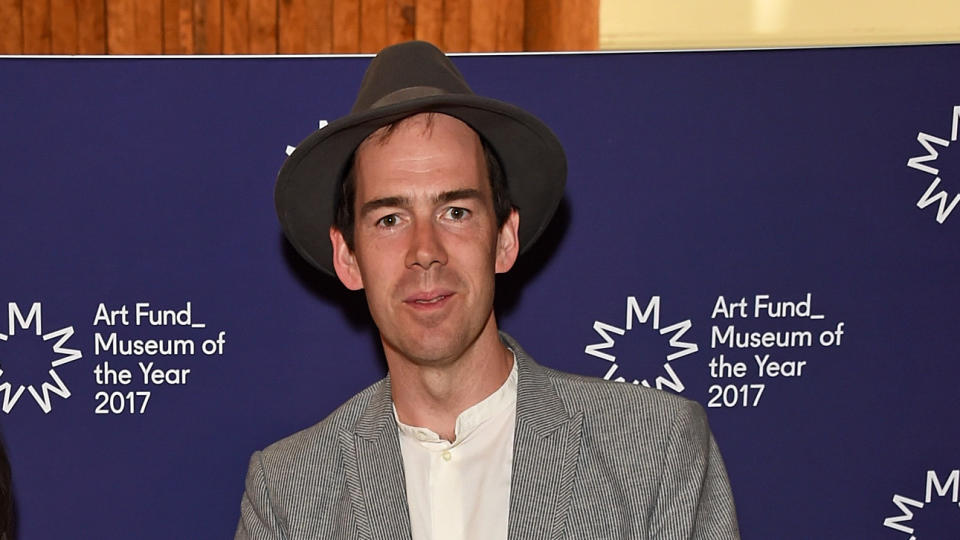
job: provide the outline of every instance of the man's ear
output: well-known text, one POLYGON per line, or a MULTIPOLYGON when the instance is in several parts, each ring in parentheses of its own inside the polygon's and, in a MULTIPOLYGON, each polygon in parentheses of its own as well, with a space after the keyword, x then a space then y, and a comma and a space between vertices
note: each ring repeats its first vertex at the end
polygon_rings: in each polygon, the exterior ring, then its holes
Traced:
POLYGON ((329 232, 331 242, 333 250, 333 262, 334 268, 338 277, 345 287, 351 290, 359 290, 363 288, 362 278, 357 263, 355 255, 348 246, 340 230, 331 225, 329 232))
POLYGON ((496 273, 504 273, 511 269, 517 259, 519 251, 519 240, 518 235, 519 219, 519 214, 516 209, 512 209, 509 216, 500 229, 497 240, 497 244, 495 268, 496 273))

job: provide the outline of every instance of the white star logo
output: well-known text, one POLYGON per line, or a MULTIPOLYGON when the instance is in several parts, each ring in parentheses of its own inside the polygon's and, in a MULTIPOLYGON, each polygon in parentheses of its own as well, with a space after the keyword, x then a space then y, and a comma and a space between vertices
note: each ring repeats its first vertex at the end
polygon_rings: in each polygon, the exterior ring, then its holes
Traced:
MULTIPOLYGON (((25 390, 31 394, 45 414, 52 410, 51 393, 64 398, 70 397, 71 393, 54 369, 64 364, 74 361, 82 356, 80 350, 67 348, 65 344, 74 333, 73 327, 69 326, 46 334, 42 333, 42 308, 39 302, 33 303, 25 318, 16 303, 10 302, 8 306, 8 325, 7 334, 0 333, 0 341, 8 341, 16 335, 17 328, 27 330, 31 328, 31 323, 37 336, 41 336, 44 342, 56 339, 51 352, 62 356, 51 361, 51 368, 48 373, 53 382, 44 382, 39 392, 33 385, 14 385, 5 379, 0 385, 0 393, 2 393, 2 411, 8 414, 16 404, 25 390)), ((0 381, 4 372, 0 368, 0 381)))
POLYGON ((926 487, 923 501, 918 500, 898 494, 893 495, 892 501, 901 513, 884 519, 883 526, 910 535, 908 540, 917 540, 914 526, 912 522, 915 514, 915 509, 922 509, 933 501, 935 497, 944 498, 956 506, 960 501, 960 470, 955 469, 947 473, 946 480, 934 470, 926 470, 926 487))
MULTIPOLYGON (((669 378, 658 376, 654 382, 657 389, 668 388, 679 393, 686 388, 671 366, 670 362, 698 351, 698 344, 679 341, 693 325, 689 319, 661 328, 660 321, 660 296, 652 296, 643 311, 634 296, 628 296, 626 300, 626 312, 625 329, 595 320, 593 327, 604 342, 587 345, 584 352, 611 363, 603 379, 621 382, 627 382, 623 376, 613 377, 620 367, 615 355, 602 351, 616 345, 611 333, 623 336, 628 331, 632 330, 635 321, 641 324, 651 323, 651 327, 661 335, 672 334, 668 339, 672 352, 666 355, 666 362, 663 367, 669 378)), ((651 387, 647 379, 635 380, 631 383, 651 387)))
POLYGON ((936 221, 942 225, 960 200, 960 194, 956 194, 951 201, 947 192, 943 190, 936 191, 941 181, 939 169, 927 164, 927 162, 935 162, 939 154, 934 144, 945 148, 958 139, 958 124, 960 124, 960 106, 954 106, 952 112, 952 127, 949 141, 923 132, 918 133, 917 140, 926 151, 925 155, 915 156, 908 159, 907 166, 926 173, 935 177, 917 203, 918 208, 923 209, 938 201, 936 221))

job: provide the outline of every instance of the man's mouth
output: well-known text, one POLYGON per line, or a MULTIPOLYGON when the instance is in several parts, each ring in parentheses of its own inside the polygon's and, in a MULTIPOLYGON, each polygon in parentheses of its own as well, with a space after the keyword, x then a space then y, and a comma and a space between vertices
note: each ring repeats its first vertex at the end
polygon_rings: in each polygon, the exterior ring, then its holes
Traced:
POLYGON ((413 302, 420 304, 434 304, 448 297, 448 295, 440 295, 430 299, 418 299, 413 302))
POLYGON ((433 291, 429 292, 415 294, 405 299, 405 303, 418 307, 428 307, 440 305, 446 300, 453 296, 454 293, 450 291, 433 291))

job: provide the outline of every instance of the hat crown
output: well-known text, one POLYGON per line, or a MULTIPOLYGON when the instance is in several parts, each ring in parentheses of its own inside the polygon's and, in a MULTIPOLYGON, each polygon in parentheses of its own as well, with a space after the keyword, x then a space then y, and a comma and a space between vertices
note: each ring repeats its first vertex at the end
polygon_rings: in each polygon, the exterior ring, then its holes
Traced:
POLYGON ((412 41, 391 46, 384 49, 372 60, 365 73, 355 102, 351 110, 351 114, 366 111, 397 102, 419 97, 442 94, 474 94, 462 75, 446 55, 432 44, 422 41, 412 41))

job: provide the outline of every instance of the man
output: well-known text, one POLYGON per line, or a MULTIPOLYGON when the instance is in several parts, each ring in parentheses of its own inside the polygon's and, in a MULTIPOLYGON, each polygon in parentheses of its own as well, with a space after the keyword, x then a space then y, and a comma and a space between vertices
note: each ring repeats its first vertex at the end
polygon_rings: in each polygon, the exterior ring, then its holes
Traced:
POLYGON ((390 375, 358 394, 318 424, 253 454, 236 538, 511 539, 554 538, 738 538, 733 501, 722 460, 699 405, 664 392, 561 373, 537 365, 508 334, 499 333, 493 309, 495 273, 506 272, 546 227, 562 196, 566 170, 564 153, 552 132, 534 116, 510 105, 473 94, 449 59, 431 45, 414 41, 385 49, 370 64, 351 114, 316 132, 297 147, 280 172, 276 193, 277 210, 289 240, 306 259, 354 290, 363 289, 380 336, 390 375))

